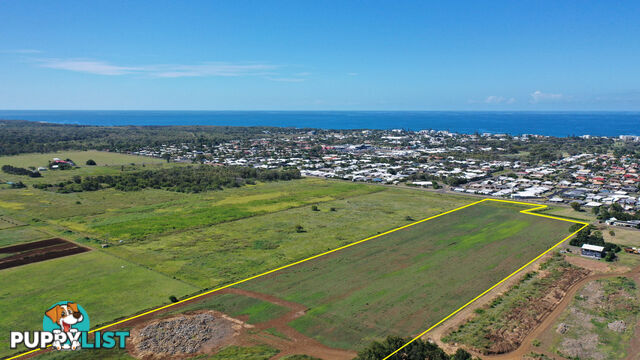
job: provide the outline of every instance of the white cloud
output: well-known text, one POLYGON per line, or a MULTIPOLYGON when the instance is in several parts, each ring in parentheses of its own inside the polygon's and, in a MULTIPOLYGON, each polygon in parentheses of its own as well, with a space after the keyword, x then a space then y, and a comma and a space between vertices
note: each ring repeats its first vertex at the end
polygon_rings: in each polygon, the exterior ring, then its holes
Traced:
POLYGON ((564 99, 564 98, 563 94, 545 93, 544 93, 539 90, 537 90, 530 94, 531 98, 530 102, 533 103, 545 102, 552 101, 558 101, 564 99))
POLYGON ((103 75, 122 75, 142 70, 142 68, 135 67, 119 66, 100 61, 86 60, 71 60, 51 59, 41 60, 40 67, 64 70, 103 75))
POLYGON ((355 72, 350 72, 346 74, 349 76, 356 76, 360 74, 356 72, 355 72))
POLYGON ((273 75, 272 71, 279 67, 277 66, 268 64, 211 62, 191 65, 159 65, 155 64, 136 66, 127 66, 112 64, 108 62, 96 60, 78 59, 41 59, 39 62, 41 67, 93 74, 113 76, 132 74, 140 74, 153 77, 166 78, 195 77, 227 77, 267 75, 273 75))
POLYGON ((282 82, 302 82, 306 80, 307 79, 301 78, 296 78, 278 77, 267 77, 268 80, 282 82))
POLYGON ((487 97, 484 101, 484 103, 489 104, 512 104, 516 102, 516 99, 513 97, 508 98, 501 96, 492 95, 487 97))
POLYGON ((42 51, 34 49, 12 49, 10 50, 4 50, 0 51, 0 53, 11 54, 33 54, 42 53, 42 51))

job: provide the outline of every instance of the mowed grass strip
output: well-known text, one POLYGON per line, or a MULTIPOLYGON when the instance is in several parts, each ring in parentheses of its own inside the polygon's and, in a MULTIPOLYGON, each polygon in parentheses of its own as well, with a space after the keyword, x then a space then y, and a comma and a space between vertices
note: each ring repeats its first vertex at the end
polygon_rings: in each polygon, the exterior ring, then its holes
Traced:
POLYGON ((473 200, 466 197, 411 190, 362 185, 379 191, 376 192, 318 204, 318 211, 313 211, 311 206, 305 206, 196 229, 155 236, 147 240, 128 243, 106 249, 117 255, 203 288, 211 288, 243 279, 362 239, 409 223, 416 219, 431 216, 467 204, 473 200))
POLYGON ((308 314, 290 323, 293 327, 305 334, 315 338, 329 346, 357 350, 372 340, 390 335, 409 336, 424 330, 559 241, 568 234, 569 223, 519 213, 524 207, 491 202, 485 202, 390 234, 243 284, 239 287, 280 297, 310 307, 308 314))
POLYGON ((0 337, 5 340, 0 348, 0 357, 17 352, 8 348, 8 335, 10 331, 41 330, 44 311, 53 304, 60 301, 74 301, 83 306, 89 314, 92 327, 147 309, 169 303, 169 296, 173 295, 178 297, 193 293, 199 289, 192 286, 99 251, 93 251, 85 253, 7 269, 0 271, 0 300, 4 310, 0 316, 0 337))

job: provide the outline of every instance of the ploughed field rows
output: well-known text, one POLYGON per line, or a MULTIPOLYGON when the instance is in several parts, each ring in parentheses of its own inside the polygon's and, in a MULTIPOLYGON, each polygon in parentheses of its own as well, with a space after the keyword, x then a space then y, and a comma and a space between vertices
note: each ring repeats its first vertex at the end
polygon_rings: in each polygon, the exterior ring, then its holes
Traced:
POLYGON ((68 256, 85 252, 91 249, 79 246, 71 242, 58 238, 52 239, 44 240, 16 245, 0 248, 0 270, 22 265, 68 256))
POLYGON ((568 235, 569 223, 518 213, 526 207, 501 203, 485 202, 410 227, 239 285, 241 289, 263 293, 305 306, 308 310, 304 314, 287 324, 303 334, 331 347, 358 350, 372 340, 391 335, 409 336, 419 333, 461 306, 568 235))

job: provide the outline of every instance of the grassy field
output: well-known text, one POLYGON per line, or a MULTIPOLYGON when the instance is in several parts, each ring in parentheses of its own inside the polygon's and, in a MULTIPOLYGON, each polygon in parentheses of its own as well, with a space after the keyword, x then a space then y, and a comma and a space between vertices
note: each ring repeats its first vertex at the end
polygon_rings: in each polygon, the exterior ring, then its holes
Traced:
MULTIPOLYGON (((15 221, 20 225, 0 228, 0 246, 58 236, 98 249, 88 253, 2 270, 0 297, 7 305, 20 310, 0 316, 0 333, 10 328, 37 328, 41 320, 42 309, 57 301, 69 298, 82 304, 90 312, 93 326, 168 302, 170 294, 180 297, 203 288, 226 283, 265 271, 389 229, 469 202, 465 197, 419 192, 353 183, 310 179, 286 182, 260 183, 253 186, 196 194, 187 194, 152 189, 135 192, 123 192, 112 189, 90 192, 63 194, 31 188, 21 189, 0 188, 0 216, 15 221), (106 240, 113 245, 101 250, 99 244, 106 240), (300 232, 295 230, 296 225, 304 226, 300 232), (312 211, 312 205, 318 206, 319 211, 312 211), (26 314, 31 319, 18 319, 26 314)), ((282 310, 267 303, 230 297, 208 305, 238 315, 247 315, 251 321, 259 321, 282 310)), ((31 155, 11 158, 10 164, 26 166, 54 157, 71 158, 77 162, 92 158, 100 164, 108 160, 97 155, 112 156, 110 164, 126 164, 136 160, 117 154, 90 152, 73 152, 62 154, 31 155)), ((109 171, 120 172, 120 167, 84 166, 79 170, 55 172, 56 181, 69 179, 81 170, 87 175, 109 171)), ((11 352, 3 346, 0 356, 11 352)), ((185 166, 172 164, 156 166, 185 166)), ((128 164, 125 171, 134 169, 128 164)))
POLYGON ((107 249, 118 256, 138 262, 155 270, 204 288, 210 288, 254 275, 367 237, 412 222, 406 218, 421 219, 469 203, 469 198, 425 192, 369 186, 383 191, 318 204, 319 211, 313 211, 310 205, 200 228, 165 234, 150 239, 112 247, 107 249), (295 230, 298 225, 302 226, 302 233, 295 230))
POLYGON ((593 222, 597 221, 596 217, 589 208, 586 208, 581 211, 575 211, 570 207, 566 206, 551 206, 538 212, 542 214, 550 215, 555 216, 582 221, 593 222))
POLYGON ((172 311, 164 312, 160 317, 170 316, 179 313, 201 310, 216 310, 227 314, 234 317, 247 316, 246 322, 252 324, 264 322, 277 318, 285 314, 289 311, 287 308, 257 299, 233 294, 224 294, 218 296, 210 297, 205 300, 196 302, 172 311))
POLYGON ((640 247, 640 230, 632 229, 628 229, 617 227, 609 226, 608 229, 602 230, 603 236, 606 242, 611 242, 623 246, 636 247, 640 247), (610 235, 610 231, 614 231, 614 235, 610 235))
POLYGON ((61 171, 59 170, 49 170, 41 172, 42 178, 31 178, 27 176, 13 175, 5 173, 0 171, 0 182, 12 181, 14 182, 21 181, 26 184, 41 183, 53 183, 65 180, 75 175, 100 175, 113 174, 120 171, 121 166, 135 164, 149 166, 162 166, 164 160, 155 158, 100 151, 62 151, 62 152, 39 154, 25 154, 10 156, 0 156, 0 166, 5 165, 9 165, 26 168, 30 166, 36 167, 47 167, 49 161, 55 158, 66 159, 68 158, 81 168, 61 171), (98 164, 95 166, 89 166, 85 165, 86 161, 92 159, 98 164))
MULTIPOLYGON (((4 309, 13 309, 13 311, 4 311, 0 317, 0 333, 4 337, 12 330, 41 330, 43 313, 51 305, 59 301, 71 300, 81 304, 89 314, 92 327, 141 310, 168 303, 170 295, 181 296, 195 292, 197 288, 154 272, 132 263, 109 255, 98 250, 90 252, 2 270, 0 278, 0 299, 4 309)), ((6 355, 12 352, 7 346, 1 346, 0 356, 6 355)))
MULTIPOLYGON (((152 189, 135 192, 123 192, 112 189, 70 194, 61 194, 35 189, 0 189, 0 215, 25 224, 0 230, 0 246, 56 236, 60 236, 98 249, 89 253, 3 270, 0 279, 0 298, 8 307, 20 309, 0 316, 0 334, 11 328, 38 328, 43 310, 52 303, 69 298, 82 304, 89 313, 93 326, 168 302, 170 295, 181 296, 241 279, 476 201, 462 196, 316 179, 304 179, 287 182, 260 183, 253 186, 196 194, 188 194, 152 189), (106 240, 112 245, 100 250, 99 244, 106 240)), ((461 217, 443 217, 396 234, 377 239, 376 245, 359 246, 307 265, 282 273, 277 281, 265 279, 265 290, 312 307, 312 311, 292 324, 298 329, 331 345, 350 347, 367 339, 394 333, 405 336, 423 328, 466 297, 481 291, 501 277, 560 239, 568 228, 567 224, 516 213, 522 207, 483 205, 464 210, 461 217), (480 274, 472 282, 469 273, 480 274), (433 304, 425 308, 417 304, 433 304)), ((117 154, 93 152, 70 152, 58 154, 30 155, 0 158, 0 165, 41 166, 51 157, 72 158, 82 169, 46 173, 40 182, 65 180, 73 176, 121 172, 120 166, 153 160, 117 154), (82 166, 88 158, 94 159, 100 166, 82 166)), ((271 304, 234 295, 213 298, 199 306, 221 310, 236 316, 246 315, 251 322, 261 322, 284 311, 271 304)), ((145 166, 185 166, 158 163, 145 166)), ((114 353, 115 359, 125 354, 114 353)))
POLYGON ((390 335, 406 336, 423 330, 560 240, 568 233, 569 223, 517 213, 524 207, 493 203, 482 203, 367 242, 240 285, 239 287, 274 295, 310 307, 309 313, 291 323, 294 328, 330 346, 356 350, 371 340, 390 335))
MULTIPOLYGON (((66 219, 59 223, 66 227, 98 236, 115 240, 140 240, 158 234, 208 226, 220 223, 284 210, 310 204, 314 204, 381 191, 382 188, 342 182, 329 182, 316 179, 307 179, 297 181, 265 183, 201 194, 181 194, 180 199, 136 206, 126 207, 92 216, 83 215, 66 219)), ((154 193, 150 198, 156 198, 154 193)), ((135 199, 139 199, 136 193, 135 199)))
POLYGON ((14 244, 32 241, 44 239, 49 237, 48 234, 38 230, 33 226, 23 226, 19 227, 4 229, 0 230, 0 247, 8 246, 14 244))
POLYGON ((571 266, 557 251, 553 256, 544 262, 540 267, 542 271, 528 273, 513 287, 484 307, 477 309, 475 316, 444 337, 442 341, 453 344, 464 344, 478 351, 485 352, 495 347, 497 340, 493 335, 524 326, 526 320, 521 316, 514 315, 520 309, 527 306, 531 307, 533 302, 543 298, 551 292, 550 288, 557 283, 571 266))

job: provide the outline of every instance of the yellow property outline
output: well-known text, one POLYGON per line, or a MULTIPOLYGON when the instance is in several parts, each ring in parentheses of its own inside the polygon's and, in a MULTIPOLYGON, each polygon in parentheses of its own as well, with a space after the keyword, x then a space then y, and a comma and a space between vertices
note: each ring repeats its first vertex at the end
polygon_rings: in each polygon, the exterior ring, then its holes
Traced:
MULTIPOLYGON (((589 225, 585 222, 573 220, 552 216, 534 213, 531 212, 539 210, 549 207, 547 205, 488 198, 480 200, 406 225, 393 229, 346 245, 335 249, 324 252, 290 264, 267 271, 257 275, 204 292, 176 302, 147 311, 89 331, 91 333, 98 331, 141 317, 188 301, 234 286, 272 273, 349 247, 410 227, 454 212, 486 201, 490 201, 523 205, 530 206, 535 206, 534 208, 518 211, 524 214, 548 218, 574 223, 582 224, 582 227, 569 235, 550 248, 527 263, 456 310, 384 358, 381 360, 386 360, 439 325, 465 308, 496 287, 498 286, 534 262, 589 225)), ((26 355, 34 353, 43 349, 35 349, 7 358, 7 360, 16 359, 26 355)))

